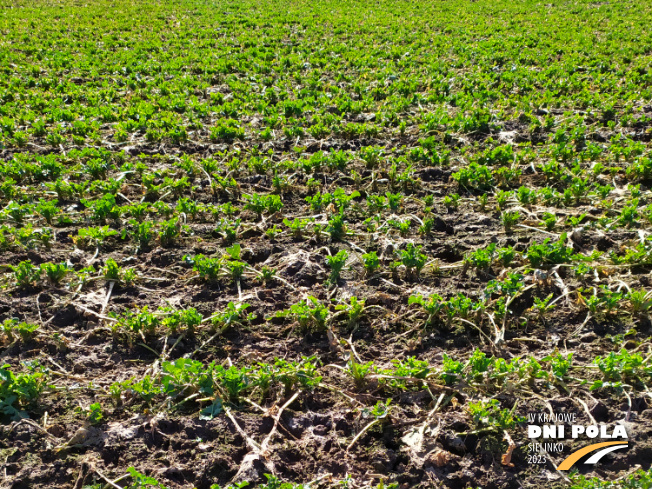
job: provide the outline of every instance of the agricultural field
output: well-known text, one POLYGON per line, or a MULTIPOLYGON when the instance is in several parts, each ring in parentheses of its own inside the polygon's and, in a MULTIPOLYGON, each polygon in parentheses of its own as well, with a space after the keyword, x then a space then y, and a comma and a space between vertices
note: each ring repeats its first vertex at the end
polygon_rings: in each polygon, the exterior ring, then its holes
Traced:
POLYGON ((270 488, 642 488, 652 486, 652 276, 652 3, 645 1, 424 1, 0 0, 0 487, 15 488, 270 488), (628 446, 592 463, 556 470, 570 453, 603 438, 565 437, 561 451, 551 447, 532 453, 531 414, 562 415, 576 424, 626 428, 628 446))

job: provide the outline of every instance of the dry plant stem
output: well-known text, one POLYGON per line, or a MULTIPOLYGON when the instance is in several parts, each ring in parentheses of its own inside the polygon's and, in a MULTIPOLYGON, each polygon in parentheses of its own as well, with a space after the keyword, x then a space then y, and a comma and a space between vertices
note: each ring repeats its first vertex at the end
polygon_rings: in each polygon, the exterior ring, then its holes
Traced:
POLYGON ((44 326, 43 320, 42 319, 39 301, 41 294, 39 293, 36 298, 36 304, 39 320, 39 324, 40 322, 41 326, 44 326))
MULTIPOLYGON (((475 329, 485 338, 486 338, 493 350, 495 351, 496 345, 492 339, 483 331, 476 325, 472 322, 462 318, 456 318, 460 321, 471 326, 475 329)), ((496 330, 498 332, 497 327, 496 330)))
POLYGON ((359 363, 363 363, 361 359, 357 353, 353 344, 352 340, 352 336, 347 340, 345 340, 349 346, 351 350, 352 355, 356 358, 354 359, 359 363))
MULTIPOLYGON (((464 267, 464 263, 465 262, 462 261, 454 263, 448 265, 438 266, 438 270, 450 270, 454 269, 463 268, 464 267)), ((425 270, 428 266, 429 266, 438 262, 440 258, 438 258, 428 261, 424 267, 425 270)))
POLYGON ((213 188, 213 181, 210 175, 204 168, 200 166, 201 171, 205 174, 209 182, 208 188, 211 189, 213 188))
POLYGON ((268 409, 261 406, 254 401, 250 399, 245 397, 243 400, 253 406, 257 409, 261 411, 263 414, 267 414, 268 413, 268 409))
POLYGON ((108 305, 113 289, 115 285, 115 280, 114 282, 113 280, 109 282, 109 285, 107 293, 101 310, 99 313, 103 315, 108 305))
POLYGON ((552 236, 558 239, 559 239, 559 235, 545 230, 522 224, 517 224, 516 227, 532 230, 545 234, 552 236))
POLYGON ((46 358, 49 361, 56 367, 64 374, 66 375, 70 375, 70 373, 59 364, 52 359, 51 356, 47 355, 46 358))
POLYGON ((400 289, 400 287, 396 284, 385 279, 381 277, 379 277, 379 280, 386 283, 387 284, 392 287, 398 289, 400 289))
POLYGON ((286 285, 292 289, 296 291, 298 290, 296 287, 286 280, 280 277, 276 276, 273 277, 274 280, 278 280, 286 285))
POLYGON ((58 443, 61 440, 50 433, 33 420, 26 418, 24 418, 14 423, 13 422, 9 429, 9 433, 19 425, 25 423, 30 425, 34 427, 38 430, 45 435, 58 443))
POLYGON ((497 336, 495 343, 497 345, 503 342, 505 337, 506 329, 506 323, 508 315, 508 309, 512 302, 519 296, 526 291, 534 287, 536 285, 534 284, 526 287, 521 290, 515 294, 506 302, 505 307, 505 314, 503 318, 501 329, 499 332, 499 336, 497 336))
POLYGON ((315 484, 320 481, 325 479, 330 478, 334 475, 330 472, 318 478, 311 481, 307 484, 306 483, 306 487, 311 487, 312 484, 315 484))
POLYGON ((561 278, 556 270, 553 271, 553 276, 555 277, 555 281, 562 291, 562 295, 566 300, 566 304, 570 306, 570 302, 569 295, 570 293, 568 288, 561 278))
POLYGON ((353 243, 349 241, 343 241, 343 243, 347 245, 352 249, 359 253, 364 254, 368 253, 367 252, 353 243))
POLYGON ((440 406, 442 401, 443 400, 445 396, 444 393, 441 393, 434 407, 428 415, 428 419, 429 418, 435 413, 436 413, 440 406))
POLYGON ((183 276, 179 274, 170 270, 166 270, 156 267, 148 267, 147 269, 149 270, 156 271, 167 274, 172 275, 178 278, 183 276))
POLYGON ((243 430, 235 419, 231 413, 231 411, 228 407, 224 407, 224 411, 227 416, 231 420, 234 425, 236 429, 245 440, 249 446, 251 450, 257 453, 260 453, 261 449, 260 445, 243 430))
POLYGON ((18 344, 19 340, 15 340, 9 344, 1 354, 0 352, 0 359, 3 358, 4 358, 10 354, 11 350, 11 348, 18 344))
POLYGON ((628 407, 627 411, 625 415, 625 421, 629 421, 630 419, 632 407, 632 402, 631 397, 627 391, 628 390, 623 389, 623 392, 627 398, 628 402, 628 407))
POLYGON ((597 423, 595 419, 590 412, 590 411, 586 402, 581 399, 577 398, 573 399, 575 400, 582 405, 587 415, 591 421, 592 425, 597 425, 597 423))
POLYGON ((574 337, 578 335, 586 325, 592 318, 591 312, 587 312, 587 316, 583 322, 580 326, 576 328, 572 335, 574 337))
POLYGON ((542 344, 545 342, 539 339, 535 338, 516 337, 518 338, 511 338, 510 341, 516 341, 529 342, 533 342, 537 343, 542 344))
POLYGON ((117 322, 118 320, 114 318, 109 317, 91 310, 80 304, 76 303, 72 303, 74 306, 79 308, 85 312, 106 321, 117 322))
POLYGON ((347 447, 346 450, 348 452, 362 435, 373 426, 380 421, 379 419, 375 419, 368 424, 358 433, 347 447))
POLYGON ((200 396, 202 394, 200 393, 195 393, 188 396, 182 400, 173 405, 170 410, 172 411, 179 407, 181 405, 187 402, 200 396))
MULTIPOLYGON (((186 356, 186 358, 191 358, 197 353, 201 351, 216 338, 224 333, 224 330, 219 330, 213 335, 208 339, 203 342, 200 346, 191 353, 186 356)), ((171 352, 174 347, 181 340, 177 340, 177 341, 170 351, 171 352)))
POLYGON ((327 389, 337 394, 341 395, 351 402, 352 405, 355 405, 364 406, 364 403, 361 402, 347 394, 340 388, 337 388, 328 384, 322 383, 320 383, 319 386, 320 387, 327 389))
POLYGON ((8 459, 10 456, 11 455, 7 455, 3 464, 3 478, 6 479, 7 479, 7 469, 6 464, 7 466, 8 459))
MULTIPOLYGON (((166 352, 168 345, 169 336, 167 334, 165 337, 163 348, 161 353, 160 358, 164 359, 167 358, 167 352, 166 352)), ((158 360, 154 363, 158 362, 158 360)))
POLYGON ((554 469, 567 483, 571 482, 567 475, 560 471, 556 469, 559 464, 555 462, 547 451, 542 447, 541 446, 541 450, 545 456, 549 463, 554 469))
POLYGON ((154 349, 143 342, 139 342, 138 345, 143 347, 147 349, 153 353, 157 358, 160 358, 161 354, 154 349))
POLYGON ((95 468, 93 469, 95 473, 101 477, 106 483, 105 487, 103 488, 112 487, 116 489, 124 489, 120 486, 116 483, 128 477, 130 475, 124 475, 119 478, 112 481, 103 474, 99 469, 95 468))
POLYGON ((99 253, 99 247, 96 247, 95 253, 91 259, 87 261, 87 266, 89 266, 93 264, 96 259, 99 253))
POLYGON ((56 371, 52 371, 51 373, 52 375, 65 378, 79 381, 88 382, 89 380, 88 378, 74 375, 72 374, 64 373, 56 371))
POLYGON ((266 454, 268 446, 277 430, 280 420, 282 414, 285 409, 294 402, 299 395, 301 391, 297 391, 278 411, 274 417, 274 424, 271 431, 263 441, 260 447, 263 454, 266 454))
POLYGON ((555 413, 552 407, 552 406, 548 400, 540 395, 528 390, 524 390, 524 392, 531 394, 534 398, 538 399, 543 402, 546 406, 551 416, 554 416, 555 413))
POLYGON ((501 461, 502 465, 509 466, 507 467, 512 467, 515 465, 511 461, 512 454, 516 446, 513 440, 509 434, 505 429, 503 432, 504 438, 508 443, 508 448, 506 453, 502 455, 501 461))

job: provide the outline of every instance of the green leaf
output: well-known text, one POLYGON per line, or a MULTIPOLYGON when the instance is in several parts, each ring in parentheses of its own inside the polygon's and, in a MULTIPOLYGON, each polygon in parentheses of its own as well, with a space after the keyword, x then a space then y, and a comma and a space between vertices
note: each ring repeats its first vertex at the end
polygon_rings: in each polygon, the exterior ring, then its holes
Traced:
POLYGON ((223 409, 222 403, 221 399, 217 398, 208 406, 201 411, 199 417, 200 420, 211 420, 218 415, 222 413, 223 409))

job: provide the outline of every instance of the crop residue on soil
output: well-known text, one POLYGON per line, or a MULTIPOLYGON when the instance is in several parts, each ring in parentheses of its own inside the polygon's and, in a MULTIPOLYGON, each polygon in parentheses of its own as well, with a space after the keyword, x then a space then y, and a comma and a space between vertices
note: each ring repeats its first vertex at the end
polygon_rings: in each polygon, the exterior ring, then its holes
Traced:
POLYGON ((608 487, 601 480, 642 486, 652 478, 651 344, 652 194, 649 5, 627 2, 540 4, 529 2, 296 3, 117 0, 83 4, 72 0, 21 2, 1 6, 0 159, 0 486, 14 488, 210 488, 248 481, 252 487, 279 487, 280 481, 308 487, 608 487), (555 470, 569 454, 601 439, 565 437, 533 455, 527 416, 533 413, 572 416, 577 425, 625 426, 628 445, 593 464, 577 463, 577 472, 555 470))

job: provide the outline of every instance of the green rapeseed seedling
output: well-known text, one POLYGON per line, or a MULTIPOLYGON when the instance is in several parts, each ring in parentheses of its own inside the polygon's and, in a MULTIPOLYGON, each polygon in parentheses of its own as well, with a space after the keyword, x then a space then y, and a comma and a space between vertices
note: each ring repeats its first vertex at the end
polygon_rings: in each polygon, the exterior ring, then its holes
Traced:
POLYGON ((549 238, 546 238, 541 245, 531 245, 525 253, 525 256, 533 267, 539 267, 545 264, 556 264, 567 263, 571 261, 573 254, 573 248, 567 245, 567 234, 563 232, 558 241, 554 242, 549 238))
POLYGON ((626 349, 622 349, 618 352, 610 352, 608 355, 596 357, 593 362, 599 369, 603 376, 603 380, 597 380, 590 386, 591 390, 612 386, 612 387, 621 388, 623 382, 635 385, 647 385, 652 379, 652 365, 649 364, 640 353, 630 353, 626 349))
POLYGON ((141 310, 128 310, 122 315, 118 315, 111 313, 109 315, 117 320, 113 323, 112 328, 115 334, 126 334, 129 344, 132 345, 136 336, 140 337, 145 341, 147 337, 151 337, 156 331, 161 322, 161 317, 149 311, 148 306, 144 306, 141 310))
POLYGON ((440 375, 446 384, 447 385, 452 385, 461 380, 464 367, 463 363, 455 360, 443 353, 443 364, 442 371, 440 375))
POLYGON ((562 354, 558 353, 543 358, 542 361, 546 362, 550 362, 551 368, 552 373, 556 379, 563 381, 567 378, 569 371, 572 365, 572 361, 573 353, 572 352, 564 356, 562 354))
POLYGON ((427 260, 427 256, 421 252, 422 246, 416 246, 412 243, 407 243, 406 248, 402 250, 398 250, 397 253, 402 263, 406 268, 408 278, 418 278, 427 260))
POLYGON ((76 237, 73 237, 73 242, 81 248, 85 248, 102 247, 111 236, 115 236, 119 234, 116 230, 110 229, 108 225, 104 225, 106 226, 98 227, 80 228, 76 237))
POLYGON ((45 219, 48 225, 52 225, 52 219, 61 211, 57 206, 58 200, 48 201, 43 200, 45 199, 40 199, 38 204, 35 207, 35 211, 45 219))
POLYGON ((161 244, 161 246, 167 247, 172 245, 180 234, 180 230, 181 226, 178 220, 174 218, 166 221, 162 221, 159 227, 158 237, 161 244))
POLYGON ((340 273, 346 264, 346 260, 348 259, 348 253, 344 250, 340 250, 336 255, 328 256, 326 257, 326 261, 331 270, 329 281, 332 284, 336 284, 340 277, 340 273))
POLYGON ((39 366, 35 364, 30 367, 30 372, 26 373, 15 373, 11 371, 9 365, 5 364, 0 369, 0 413, 12 420, 17 420, 23 418, 28 417, 24 409, 30 407, 40 396, 46 387, 47 373, 39 366))
POLYGON ((251 306, 246 303, 236 304, 230 301, 222 312, 216 313, 211 316, 211 321, 214 328, 222 332, 235 325, 242 325, 245 319, 247 319, 244 312, 251 306))
POLYGON ((501 408, 498 400, 494 399, 486 401, 482 401, 475 403, 469 403, 468 408, 477 429, 485 429, 494 430, 500 432, 514 428, 522 420, 513 414, 513 410, 501 408))
POLYGON ((487 270, 491 266, 497 247, 495 243, 491 243, 484 249, 479 249, 469 254, 465 259, 465 264, 472 265, 479 270, 487 270))
POLYGON ((33 265, 29 259, 25 261, 21 261, 18 265, 12 267, 16 285, 20 287, 28 287, 34 285, 40 280, 42 269, 39 267, 33 265))
POLYGON ((362 255, 363 264, 365 271, 368 276, 372 275, 380 266, 380 261, 377 255, 377 253, 373 251, 362 255))
POLYGON ((107 281, 120 281, 120 280, 124 273, 123 269, 117 263, 113 258, 107 259, 105 267, 102 270, 104 277, 107 281))
POLYGON ((647 313, 652 306, 652 292, 648 291, 644 289, 638 290, 632 290, 623 297, 628 300, 630 305, 631 310, 634 314, 638 314, 647 313))
POLYGON ((282 385, 284 389, 283 396, 287 398, 292 395, 292 392, 299 388, 304 390, 311 391, 317 387, 322 379, 317 370, 319 363, 316 357, 308 357, 302 356, 300 361, 290 361, 279 359, 275 359, 274 367, 276 372, 275 376, 282 385))
POLYGON ((542 217, 542 220, 547 231, 552 231, 557 223, 557 219, 555 215, 551 213, 547 212, 545 212, 542 217))
POLYGON ((131 220, 130 223, 133 227, 131 232, 123 231, 123 239, 127 233, 129 234, 131 238, 136 244, 139 250, 142 249, 147 248, 154 239, 155 238, 154 225, 153 223, 148 221, 142 222, 131 220))
POLYGON ((260 219, 263 213, 273 214, 280 211, 283 207, 283 203, 278 195, 260 195, 255 193, 246 199, 245 209, 251 210, 257 214, 260 219))
POLYGON ((339 304, 334 308, 339 311, 343 311, 347 314, 348 318, 348 323, 349 327, 355 327, 359 320, 365 309, 365 300, 358 299, 356 296, 351 296, 349 304, 339 304))
POLYGON ((332 218, 328 221, 328 225, 326 229, 330 236, 332 241, 340 241, 345 236, 347 232, 347 228, 345 219, 343 214, 339 213, 332 216, 332 218))
POLYGON ((128 489, 168 489, 156 479, 152 477, 143 474, 139 472, 133 467, 129 467, 127 471, 131 477, 131 482, 128 489))
POLYGON ((12 343, 20 337, 23 342, 30 341, 39 328, 38 324, 21 321, 11 318, 3 321, 1 328, 10 343, 12 343))
POLYGON ((184 262, 191 264, 193 271, 197 272, 203 280, 211 282, 217 280, 223 265, 223 258, 208 258, 201 254, 192 258, 187 255, 183 258, 184 262))
POLYGON ((307 300, 302 300, 298 303, 292 306, 287 310, 277 313, 275 317, 291 317, 297 321, 301 331, 305 332, 313 330, 316 331, 323 331, 326 326, 326 321, 329 315, 328 309, 316 298, 312 296, 308 296, 307 300))
POLYGON ((460 195, 456 194, 451 194, 444 197, 443 202, 444 206, 448 209, 453 210, 457 210, 459 206, 460 195))
POLYGON ((408 301, 408 304, 417 304, 421 305, 428 315, 425 324, 427 326, 434 325, 440 318, 440 313, 444 312, 445 302, 441 296, 437 294, 433 294, 426 297, 419 295, 411 295, 408 301))
POLYGON ((570 475, 572 483, 569 489, 647 489, 652 486, 652 470, 646 470, 640 469, 632 473, 617 481, 604 480, 597 477, 590 478, 576 473, 570 475))
POLYGON ((101 423, 105 417, 102 407, 100 403, 92 403, 89 407, 87 413, 87 419, 92 425, 96 425, 101 423))
POLYGON ((50 263, 44 263, 40 267, 52 285, 59 285, 61 282, 71 270, 69 266, 65 263, 56 264, 50 263))
POLYGON ((291 230, 292 234, 295 239, 302 239, 303 235, 306 230, 308 225, 312 222, 314 222, 314 219, 301 219, 295 218, 292 222, 286 218, 283 220, 283 224, 291 230))
POLYGON ((520 213, 517 211, 506 211, 501 214, 500 218, 504 228, 507 233, 510 233, 515 225, 519 222, 520 217, 520 213))

